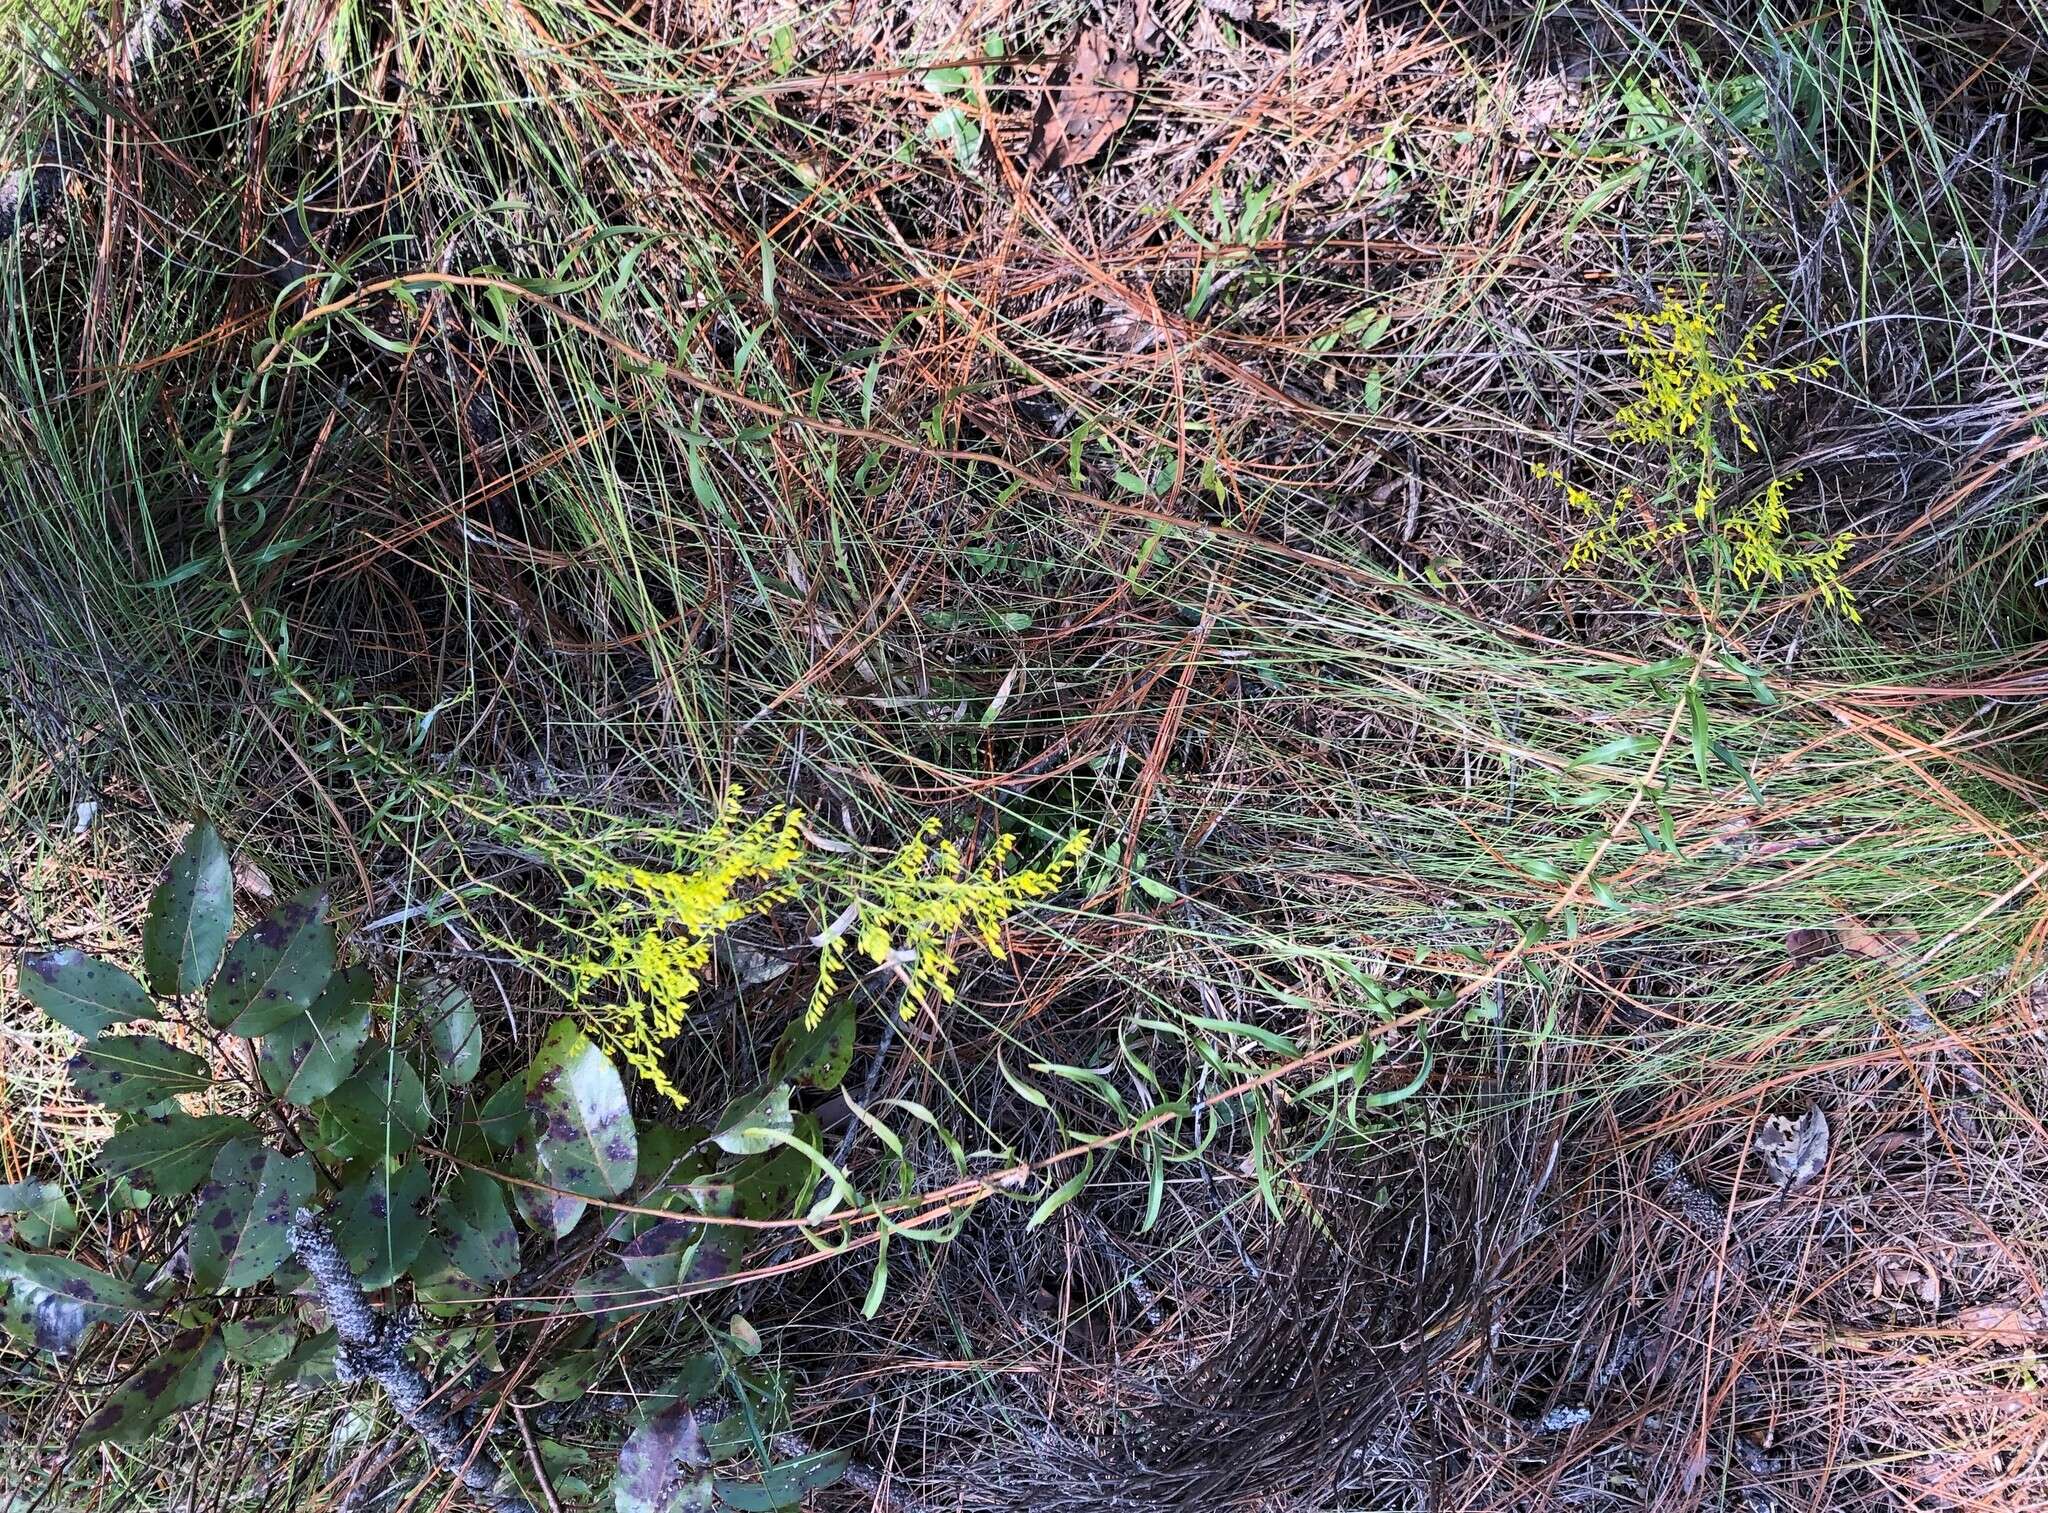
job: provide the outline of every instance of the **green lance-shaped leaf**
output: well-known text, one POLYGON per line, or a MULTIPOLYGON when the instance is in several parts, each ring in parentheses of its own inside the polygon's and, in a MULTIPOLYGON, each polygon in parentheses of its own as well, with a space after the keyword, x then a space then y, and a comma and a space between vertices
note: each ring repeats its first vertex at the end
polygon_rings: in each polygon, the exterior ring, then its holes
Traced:
POLYGON ((207 1015, 213 1025, 253 1039, 285 1025, 311 1006, 335 971, 335 938, 327 918, 328 893, 315 888, 281 904, 243 933, 230 948, 208 995, 207 1015))
POLYGON ((440 1066, 443 1083, 453 1087, 465 1086, 475 1077, 481 1066, 482 1036, 477 1010, 469 991, 444 978, 428 978, 415 987, 416 1006, 440 1066))
POLYGON ((437 1227, 446 1240, 449 1257, 461 1272, 477 1282, 503 1281, 517 1274, 520 1264, 520 1244, 499 1182, 485 1174, 465 1169, 456 1176, 440 1206, 437 1227))
POLYGON ((709 1457, 694 1414, 686 1403, 678 1401, 647 1414, 633 1430, 622 1447, 613 1486, 616 1513, 689 1513, 713 1507, 709 1457))
POLYGON ((570 1191, 593 1196, 617 1197, 632 1184, 637 1166, 637 1135, 620 1076, 615 1067, 571 1019, 560 1019, 551 1027, 527 1071, 527 1098, 542 1122, 536 1149, 541 1164, 558 1185, 570 1191))
POLYGON ((117 1110, 139 1109, 183 1093, 201 1091, 211 1083, 211 1073, 205 1061, 153 1037, 129 1036, 98 1039, 70 1059, 68 1067, 73 1085, 83 1097, 117 1110))
POLYGON ((145 919, 143 943, 145 973, 152 991, 165 995, 191 993, 202 987, 220 962, 232 918, 233 870, 219 833, 209 821, 200 820, 189 833, 152 896, 145 919))
POLYGON ((24 955, 19 962, 18 982, 23 995, 58 1022, 88 1040, 132 1019, 158 1017, 152 1001, 140 983, 125 971, 68 947, 24 955))
POLYGON ((410 1149, 434 1126, 434 1113, 424 1085, 410 1063, 380 1046, 357 1072, 324 1100, 322 1107, 332 1115, 344 1134, 360 1152, 370 1155, 398 1154, 410 1149))
POLYGON ((336 1242, 363 1287, 370 1290, 390 1285, 418 1257, 429 1233, 425 1213, 432 1185, 425 1170, 417 1165, 391 1167, 379 1161, 343 1189, 338 1197, 333 1228, 336 1242))
POLYGON ((104 1442, 139 1443, 169 1416, 205 1401, 221 1372, 227 1355, 219 1328, 209 1325, 182 1333, 119 1386, 88 1416, 78 1435, 80 1449, 104 1442))
POLYGON ((348 1076, 370 1031, 374 981, 366 967, 355 965, 333 974, 310 1007, 262 1038, 258 1047, 258 1068, 270 1092, 302 1107, 334 1092, 348 1076))
POLYGON ((104 1171, 160 1196, 182 1196, 200 1185, 210 1170, 218 1149, 236 1138, 256 1139, 257 1131, 245 1118, 219 1115, 195 1116, 176 1111, 121 1128, 100 1150, 99 1163, 104 1171))
POLYGON ((209 1181, 201 1188, 190 1231, 189 1252, 194 1284, 206 1291, 253 1286, 277 1270, 289 1252, 288 1227, 293 1211, 310 1199, 315 1179, 311 1164, 304 1155, 285 1156, 253 1141, 237 1139, 226 1144, 216 1156, 209 1181))

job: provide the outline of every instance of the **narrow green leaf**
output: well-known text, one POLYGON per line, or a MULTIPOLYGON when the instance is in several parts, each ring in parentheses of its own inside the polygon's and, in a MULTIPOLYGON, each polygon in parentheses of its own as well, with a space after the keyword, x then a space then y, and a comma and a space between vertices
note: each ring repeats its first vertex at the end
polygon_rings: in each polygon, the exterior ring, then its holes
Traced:
POLYGON ((315 1174, 307 1157, 270 1151, 254 1140, 236 1139, 223 1146, 215 1157, 210 1178, 199 1192, 189 1234, 188 1248, 194 1284, 208 1292, 252 1286, 276 1272, 289 1252, 288 1227, 293 1213, 311 1198, 315 1174))
POLYGON ((68 947, 21 956, 17 979, 23 996, 73 1032, 89 1040, 128 1020, 158 1018, 153 1002, 140 983, 125 971, 68 947))
POLYGON ((95 1040, 67 1063, 73 1085, 84 1098, 118 1110, 139 1109, 183 1093, 200 1091, 210 1085, 212 1076, 205 1060, 150 1036, 118 1036, 95 1040))
POLYGON ((1571 760, 1568 764, 1570 768, 1610 765, 1621 759, 1654 751, 1660 743, 1656 736, 1640 733, 1617 737, 1594 746, 1571 760))
POLYGON ((232 916, 232 867, 219 833, 209 821, 200 820, 186 838, 152 896, 145 920, 143 942, 145 973, 152 991, 165 995, 191 993, 202 987, 220 962, 232 916))
POLYGON ((1699 781, 1703 784, 1709 783, 1709 758, 1713 740, 1709 715, 1703 698, 1696 685, 1688 685, 1684 692, 1689 714, 1693 762, 1699 781))
POLYGON ((552 1024, 526 1073, 527 1101, 543 1122, 535 1148, 541 1165, 563 1189, 592 1196, 617 1197, 631 1186, 637 1166, 637 1134, 619 1074, 610 1061, 572 1020, 564 1018, 552 1024))
POLYGON ((207 1015, 213 1025, 253 1039, 281 1027, 309 1008, 335 971, 335 941, 332 927, 325 918, 329 897, 325 889, 313 889, 279 905, 235 940, 208 995, 207 1015))
POLYGON ((1092 1156, 1085 1159, 1081 1169, 1039 1203, 1027 1221, 1026 1230, 1036 1230, 1081 1192, 1092 1170, 1093 1160, 1092 1156))

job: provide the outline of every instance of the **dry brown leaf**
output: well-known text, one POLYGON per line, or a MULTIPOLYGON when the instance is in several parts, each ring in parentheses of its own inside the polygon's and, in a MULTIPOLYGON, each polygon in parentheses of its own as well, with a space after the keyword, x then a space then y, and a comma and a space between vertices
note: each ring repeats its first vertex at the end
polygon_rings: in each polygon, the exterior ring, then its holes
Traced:
POLYGON ((1830 1128, 1824 1113, 1816 1104, 1796 1121, 1782 1116, 1771 1116, 1757 1129, 1754 1144, 1763 1164, 1783 1195, 1796 1192, 1812 1181, 1826 1165, 1830 1144, 1830 1128))
POLYGON ((1028 154, 1033 165, 1050 170, 1082 164, 1094 158, 1129 119, 1135 107, 1140 72, 1135 62, 1114 55, 1107 33, 1100 27, 1089 27, 1080 34, 1064 80, 1049 91, 1034 118, 1028 154))
POLYGON ((2037 1323, 2028 1312, 2014 1305, 1991 1304, 1965 1309, 1957 1313, 1951 1322, 1956 1329, 1996 1343, 2023 1344, 2032 1342, 2040 1332, 2037 1323))
POLYGON ((1889 960, 1917 942, 1917 933, 1909 929, 1874 930, 1845 915, 1836 926, 1836 939, 1841 949, 1849 954, 1873 960, 1889 960))
POLYGON ((1875 1298, 1900 1298, 1910 1296, 1931 1307, 1938 1306, 1940 1297, 1940 1281, 1933 1267, 1918 1259, 1895 1255, 1886 1255, 1878 1257, 1874 1269, 1871 1295, 1875 1298))

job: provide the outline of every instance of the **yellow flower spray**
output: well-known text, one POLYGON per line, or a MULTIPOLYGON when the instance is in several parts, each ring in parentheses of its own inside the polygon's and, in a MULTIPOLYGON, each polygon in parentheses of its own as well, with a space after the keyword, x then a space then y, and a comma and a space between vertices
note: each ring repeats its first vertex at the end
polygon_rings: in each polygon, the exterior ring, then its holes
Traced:
POLYGON ((527 833, 572 883, 571 902, 584 912, 581 955, 563 963, 500 940, 537 963, 566 971, 572 1008, 592 1036, 680 1107, 687 1101, 662 1064, 705 980, 718 934, 802 897, 808 882, 827 900, 849 900, 819 939, 819 974, 805 1018, 815 1028, 842 982, 851 948, 904 981, 903 1015, 954 999, 960 938, 965 932, 1000 959, 1003 927, 1018 908, 1056 892, 1090 844, 1087 832, 1076 833, 1043 865, 1006 873, 1015 851, 1015 836, 1002 835, 972 868, 931 819, 878 870, 871 873, 836 852, 816 856, 805 847, 803 814, 783 805, 744 821, 739 789, 729 792, 711 826, 693 835, 666 829, 614 832, 603 841, 527 833), (618 863, 613 854, 626 846, 669 850, 677 857, 673 868, 618 863))
POLYGON ((1846 531, 1826 541, 1791 536, 1784 496, 1799 477, 1771 478, 1761 495, 1733 515, 1720 512, 1721 426, 1728 426, 1741 449, 1757 452, 1758 442, 1742 409, 1745 398, 1822 375, 1837 365, 1831 357, 1798 367, 1774 367, 1759 360, 1763 345, 1781 322, 1783 306, 1773 307, 1749 327, 1731 357, 1721 354, 1715 336, 1726 305, 1709 301, 1703 284, 1696 301, 1669 289, 1658 311, 1621 315, 1623 350, 1641 389, 1641 397, 1617 410, 1611 431, 1616 440, 1662 450, 1668 468, 1663 497, 1691 492, 1691 508, 1629 531, 1626 517, 1649 508, 1632 487, 1604 500, 1544 463, 1532 465, 1533 476, 1560 486, 1572 508, 1591 523, 1568 557, 1570 568, 1588 567, 1611 554, 1636 555, 1701 529, 1727 546, 1730 571, 1742 588, 1804 576, 1827 604, 1853 621, 1860 617, 1839 572, 1855 538, 1846 531))

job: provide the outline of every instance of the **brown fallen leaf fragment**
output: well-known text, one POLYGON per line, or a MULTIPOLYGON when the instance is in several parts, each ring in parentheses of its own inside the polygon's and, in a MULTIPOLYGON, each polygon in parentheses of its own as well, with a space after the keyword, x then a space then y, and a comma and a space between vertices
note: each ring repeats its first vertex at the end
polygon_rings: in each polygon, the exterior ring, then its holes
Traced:
POLYGON ((1963 1309, 1949 1322, 1953 1328, 1991 1342, 2006 1344, 2025 1344, 2033 1342, 2041 1333, 2040 1322, 2027 1310, 2008 1304, 1992 1304, 1963 1309))
POLYGON ((1100 27, 1089 27, 1079 35, 1065 77, 1048 91, 1034 118, 1028 153, 1032 165, 1049 170, 1083 164, 1094 158, 1129 119, 1135 108, 1140 69, 1134 61, 1114 55, 1107 33, 1100 27))

